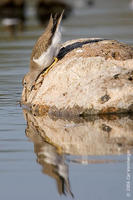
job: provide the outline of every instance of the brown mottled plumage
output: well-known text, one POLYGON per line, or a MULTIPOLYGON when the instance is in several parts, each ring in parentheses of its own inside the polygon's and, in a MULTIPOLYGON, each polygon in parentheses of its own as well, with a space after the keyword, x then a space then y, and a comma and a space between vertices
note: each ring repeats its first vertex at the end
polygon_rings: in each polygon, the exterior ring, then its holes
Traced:
POLYGON ((60 49, 60 44, 61 34, 59 29, 63 14, 63 11, 62 14, 59 16, 55 15, 54 17, 51 15, 48 25, 45 30, 45 31, 40 37, 35 44, 33 48, 31 57, 30 62, 30 70, 24 77, 22 82, 28 90, 31 90, 34 85, 35 82, 41 72, 46 68, 51 65, 54 60, 54 57, 56 57, 60 49), (57 36, 57 40, 56 38, 57 36))

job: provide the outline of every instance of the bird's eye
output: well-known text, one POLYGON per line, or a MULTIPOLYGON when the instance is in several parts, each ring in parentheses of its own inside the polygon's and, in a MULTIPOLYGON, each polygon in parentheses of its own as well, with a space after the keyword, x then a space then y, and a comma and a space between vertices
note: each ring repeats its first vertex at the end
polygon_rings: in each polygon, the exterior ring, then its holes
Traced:
POLYGON ((26 82, 24 80, 24 85, 26 85, 26 82))
POLYGON ((22 81, 23 86, 26 86, 26 81, 22 81))

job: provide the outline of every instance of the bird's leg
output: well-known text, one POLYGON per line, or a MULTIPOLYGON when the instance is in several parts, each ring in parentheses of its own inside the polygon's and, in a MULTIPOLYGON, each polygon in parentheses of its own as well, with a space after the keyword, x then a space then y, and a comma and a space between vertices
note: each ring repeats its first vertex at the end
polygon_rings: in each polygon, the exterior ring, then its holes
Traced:
POLYGON ((54 61, 46 70, 42 75, 43 78, 50 70, 58 61, 58 58, 56 57, 54 57, 54 61))
POLYGON ((31 90, 34 89, 36 89, 36 86, 39 86, 37 85, 42 84, 43 80, 43 79, 45 76, 54 65, 58 62, 58 58, 56 57, 54 57, 54 62, 44 71, 45 72, 41 74, 36 81, 37 82, 33 85, 31 90), (40 78, 41 76, 41 80, 40 78))

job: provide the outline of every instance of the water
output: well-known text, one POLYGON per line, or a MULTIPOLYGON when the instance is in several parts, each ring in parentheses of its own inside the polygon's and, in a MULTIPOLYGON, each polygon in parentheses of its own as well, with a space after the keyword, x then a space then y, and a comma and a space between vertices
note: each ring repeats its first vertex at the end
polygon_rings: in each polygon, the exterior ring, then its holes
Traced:
MULTIPOLYGON (((92 199, 97 200, 112 199, 123 200, 133 198, 128 196, 133 195, 133 160, 131 155, 126 151, 126 147, 120 144, 112 146, 108 143, 104 148, 99 142, 94 139, 99 136, 101 129, 97 129, 99 124, 105 124, 116 129, 115 134, 119 131, 123 135, 125 131, 132 139, 133 132, 132 125, 132 119, 125 117, 123 121, 116 121, 115 125, 107 120, 100 121, 93 124, 89 121, 76 122, 72 121, 55 120, 47 118, 43 119, 37 117, 33 118, 29 114, 23 113, 18 101, 20 100, 22 88, 21 81, 23 76, 28 70, 30 56, 34 42, 43 31, 34 16, 34 9, 29 5, 27 12, 26 30, 17 33, 16 39, 10 38, 8 33, 0 25, 0 199, 4 200, 13 199, 71 199, 73 195, 76 200, 85 200, 92 199), (66 134, 67 131, 75 142, 71 145, 69 140, 65 141, 56 139, 53 134, 59 133, 66 134), (89 134, 93 133, 95 137, 91 136, 93 145, 90 149, 88 143, 85 143, 84 138, 91 141, 89 134), (41 131, 31 123, 39 124, 40 120, 45 120, 42 124, 43 128, 41 131), (51 139, 44 140, 44 132, 51 139), (76 146, 79 138, 81 142, 80 147, 76 146), (66 190, 66 195, 63 194, 63 185, 66 190), (28 125, 24 118, 24 114, 28 119, 28 125), (130 173, 128 169, 130 163, 130 173), (43 137, 39 137, 41 133, 43 137), (39 134, 36 134, 38 130, 39 134)), ((87 37, 99 37, 116 39, 129 44, 133 45, 133 12, 129 6, 129 1, 120 0, 119 3, 114 0, 110 1, 102 0, 96 0, 94 7, 90 8, 82 4, 78 4, 74 11, 63 24, 63 41, 76 38, 87 37)), ((66 139, 69 139, 67 134, 66 139)))

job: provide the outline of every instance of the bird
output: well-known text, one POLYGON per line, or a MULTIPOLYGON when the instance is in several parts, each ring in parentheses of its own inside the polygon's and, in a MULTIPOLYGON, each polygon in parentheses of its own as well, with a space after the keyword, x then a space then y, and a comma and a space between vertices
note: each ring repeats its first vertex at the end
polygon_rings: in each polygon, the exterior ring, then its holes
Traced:
POLYGON ((61 44, 61 26, 60 26, 64 11, 62 11, 61 15, 54 14, 56 15, 52 16, 52 14, 51 14, 48 25, 47 26, 44 32, 39 38, 35 44, 33 48, 30 60, 30 68, 29 72, 25 75, 22 82, 23 86, 25 86, 28 91, 31 91, 34 87, 35 83, 42 71, 46 70, 47 68, 46 74, 54 64, 58 61, 57 56, 60 50, 61 44))

